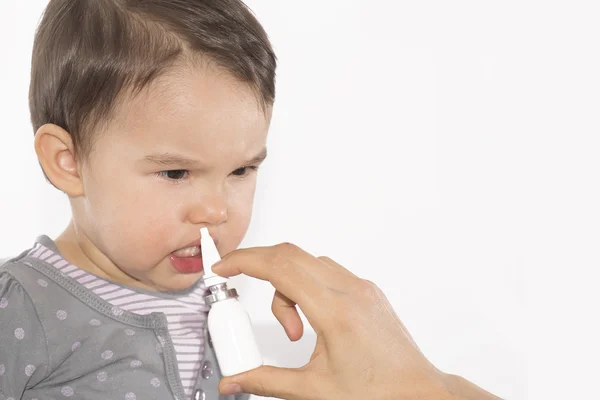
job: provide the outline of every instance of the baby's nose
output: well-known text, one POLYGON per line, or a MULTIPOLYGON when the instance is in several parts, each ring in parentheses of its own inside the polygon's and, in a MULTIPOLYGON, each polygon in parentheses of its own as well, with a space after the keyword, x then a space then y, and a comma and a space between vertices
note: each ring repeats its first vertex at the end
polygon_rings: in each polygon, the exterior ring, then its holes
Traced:
POLYGON ((189 214, 189 220, 194 224, 201 224, 217 226, 227 221, 228 214, 227 209, 227 204, 223 196, 217 195, 213 195, 209 196, 204 196, 194 204, 189 214))

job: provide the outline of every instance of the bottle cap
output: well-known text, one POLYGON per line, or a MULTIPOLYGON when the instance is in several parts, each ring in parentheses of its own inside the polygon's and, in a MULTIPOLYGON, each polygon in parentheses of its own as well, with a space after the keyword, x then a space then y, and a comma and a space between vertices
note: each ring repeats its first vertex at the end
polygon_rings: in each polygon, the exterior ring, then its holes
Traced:
POLYGON ((204 282, 207 287, 223 284, 228 282, 228 278, 222 277, 213 273, 212 270, 212 266, 221 259, 220 255, 214 242, 209 233, 207 228, 200 228, 201 242, 201 248, 204 271, 204 282))
POLYGON ((226 285, 215 285, 210 288, 211 294, 204 297, 207 305, 211 305, 216 302, 233 298, 239 298, 238 294, 235 288, 228 289, 226 285))

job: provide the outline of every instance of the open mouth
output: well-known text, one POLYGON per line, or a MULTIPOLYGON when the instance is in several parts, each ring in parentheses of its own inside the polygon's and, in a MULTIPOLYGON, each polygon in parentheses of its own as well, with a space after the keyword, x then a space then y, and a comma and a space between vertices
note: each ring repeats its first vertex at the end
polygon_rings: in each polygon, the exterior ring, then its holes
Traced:
POLYGON ((171 263, 175 270, 184 274, 190 274, 202 272, 203 268, 201 249, 199 245, 195 246, 190 246, 183 248, 171 253, 170 257, 171 263))
POLYGON ((201 253, 200 246, 190 246, 192 247, 187 247, 176 251, 172 253, 174 255, 178 257, 193 257, 198 255, 201 253))

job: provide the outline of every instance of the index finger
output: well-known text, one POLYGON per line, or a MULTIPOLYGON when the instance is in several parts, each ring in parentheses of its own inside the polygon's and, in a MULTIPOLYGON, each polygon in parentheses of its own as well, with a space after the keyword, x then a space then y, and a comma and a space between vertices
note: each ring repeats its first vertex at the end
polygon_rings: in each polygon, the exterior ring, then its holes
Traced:
POLYGON ((298 304, 308 318, 315 311, 319 305, 326 304, 324 298, 328 292, 323 282, 319 282, 310 271, 319 260, 297 246, 287 243, 283 243, 278 245, 266 247, 258 247, 236 250, 224 256, 222 260, 213 265, 213 272, 224 277, 229 277, 244 274, 262 280, 268 281, 280 292, 288 298, 298 304))

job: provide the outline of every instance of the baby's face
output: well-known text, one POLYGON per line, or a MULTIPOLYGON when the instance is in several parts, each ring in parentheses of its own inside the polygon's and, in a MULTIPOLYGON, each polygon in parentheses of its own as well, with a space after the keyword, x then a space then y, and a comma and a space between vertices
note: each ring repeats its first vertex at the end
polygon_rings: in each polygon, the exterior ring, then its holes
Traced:
POLYGON ((77 228, 97 248, 87 254, 99 253, 97 262, 111 264, 140 282, 145 287, 161 290, 175 290, 189 287, 202 276, 198 263, 184 257, 194 254, 193 248, 183 252, 177 251, 198 243, 200 228, 206 226, 216 240, 219 251, 223 255, 235 249, 244 237, 250 222, 257 175, 256 168, 264 157, 271 110, 264 111, 250 88, 221 71, 206 67, 193 69, 189 67, 168 74, 132 100, 125 101, 118 109, 106 132, 100 135, 81 171, 85 194, 75 204, 74 217, 77 228))

